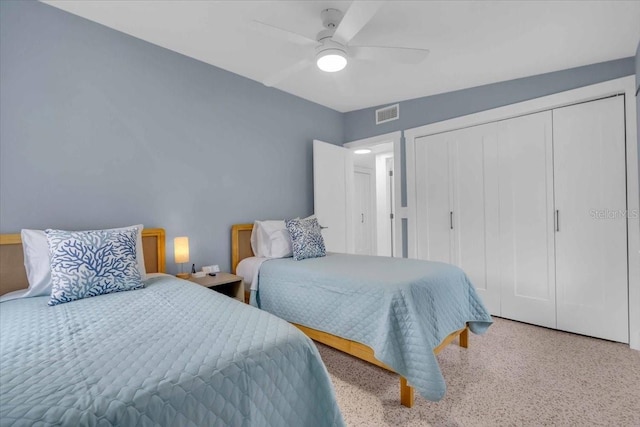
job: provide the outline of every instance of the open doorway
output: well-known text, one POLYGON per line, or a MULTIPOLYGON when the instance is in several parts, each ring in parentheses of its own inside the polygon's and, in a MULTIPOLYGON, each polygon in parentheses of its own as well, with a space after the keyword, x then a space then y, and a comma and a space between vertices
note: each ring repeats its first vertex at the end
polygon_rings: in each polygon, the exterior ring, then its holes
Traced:
POLYGON ((354 155, 354 206, 353 225, 355 241, 355 252, 364 255, 395 256, 395 232, 394 209, 395 204, 394 147, 393 141, 380 142, 376 141, 369 144, 359 144, 353 149, 354 155))

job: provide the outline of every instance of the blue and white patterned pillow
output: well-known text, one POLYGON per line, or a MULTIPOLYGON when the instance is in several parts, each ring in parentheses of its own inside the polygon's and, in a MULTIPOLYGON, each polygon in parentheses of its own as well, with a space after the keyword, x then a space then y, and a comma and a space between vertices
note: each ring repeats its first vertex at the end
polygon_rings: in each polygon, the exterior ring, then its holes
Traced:
POLYGON ((49 305, 55 305, 80 299, 110 293, 138 289, 144 287, 137 264, 136 253, 137 228, 121 230, 69 231, 46 229, 50 255, 52 290, 49 305))
POLYGON ((285 224, 292 238, 293 256, 294 260, 301 260, 311 258, 324 257, 326 253, 324 241, 321 232, 321 228, 316 218, 312 218, 285 220, 285 224))

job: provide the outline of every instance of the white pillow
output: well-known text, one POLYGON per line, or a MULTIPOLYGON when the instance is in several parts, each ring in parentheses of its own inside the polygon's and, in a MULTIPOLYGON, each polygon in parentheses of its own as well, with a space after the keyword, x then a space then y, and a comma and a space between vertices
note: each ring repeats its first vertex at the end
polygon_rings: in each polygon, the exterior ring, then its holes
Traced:
POLYGON ((0 303, 11 300, 18 299, 26 297, 29 290, 27 289, 23 289, 21 290, 13 291, 0 296, 0 303))
MULTIPOLYGON (((38 230, 22 229, 21 234, 24 257, 24 263, 29 285, 29 289, 9 293, 0 297, 0 302, 18 298, 32 297, 50 295, 52 290, 49 248, 46 233, 42 230, 38 230)), ((142 279, 146 279, 146 269, 144 263, 144 258, 142 242, 142 236, 143 224, 133 226, 111 229, 112 230, 124 230, 136 227, 138 229, 136 245, 136 258, 138 270, 142 279)))
POLYGON ((24 263, 29 285, 28 291, 24 297, 31 297, 47 295, 51 295, 51 274, 49 250, 46 234, 43 230, 36 230, 22 229, 21 235, 24 257, 24 263))
POLYGON ((293 255, 291 238, 285 224, 284 220, 272 220, 268 221, 255 221, 251 237, 251 246, 256 257, 273 258, 281 258, 290 257, 293 255))

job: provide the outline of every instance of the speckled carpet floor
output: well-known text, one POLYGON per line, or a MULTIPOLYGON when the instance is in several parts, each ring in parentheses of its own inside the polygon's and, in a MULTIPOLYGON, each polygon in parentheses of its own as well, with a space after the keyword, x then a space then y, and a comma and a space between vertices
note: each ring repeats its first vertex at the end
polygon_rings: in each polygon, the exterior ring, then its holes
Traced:
POLYGON ((410 409, 399 405, 399 376, 318 343, 319 350, 331 376, 343 416, 348 426, 487 426, 506 425, 529 426, 549 425, 566 426, 640 426, 640 352, 632 350, 627 345, 566 333, 497 318, 494 324, 484 336, 470 335, 470 348, 465 350, 452 343, 437 357, 448 387, 446 395, 440 402, 427 401, 416 393, 416 404, 410 409))

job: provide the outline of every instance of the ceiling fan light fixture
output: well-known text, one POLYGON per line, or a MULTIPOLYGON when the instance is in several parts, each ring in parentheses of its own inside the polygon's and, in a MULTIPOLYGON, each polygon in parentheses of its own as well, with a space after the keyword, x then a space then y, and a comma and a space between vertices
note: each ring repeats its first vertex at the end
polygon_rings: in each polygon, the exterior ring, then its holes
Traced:
POLYGON ((326 72, 336 72, 341 70, 345 68, 347 64, 347 60, 345 52, 339 49, 332 48, 323 50, 317 54, 316 62, 319 69, 326 72))

